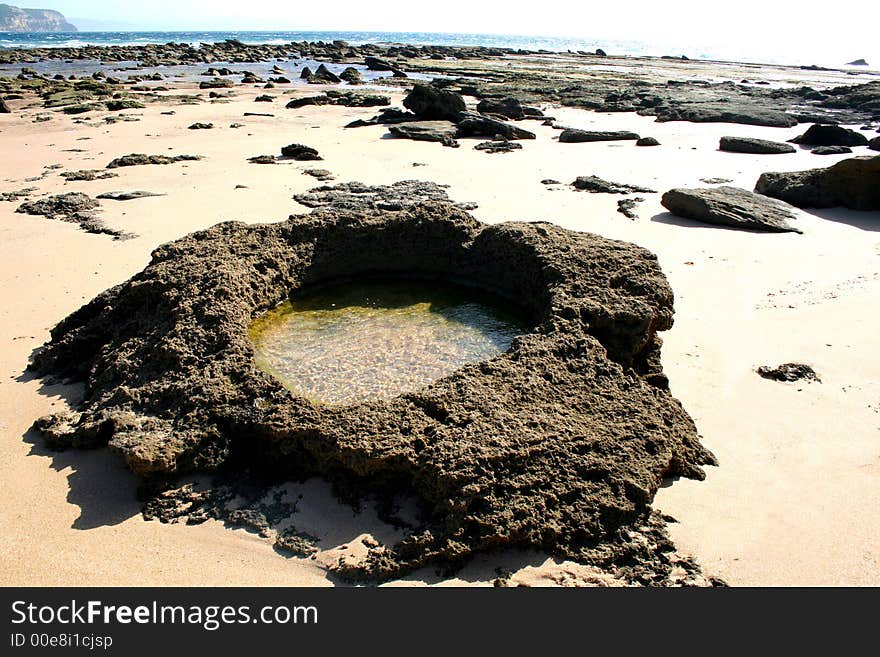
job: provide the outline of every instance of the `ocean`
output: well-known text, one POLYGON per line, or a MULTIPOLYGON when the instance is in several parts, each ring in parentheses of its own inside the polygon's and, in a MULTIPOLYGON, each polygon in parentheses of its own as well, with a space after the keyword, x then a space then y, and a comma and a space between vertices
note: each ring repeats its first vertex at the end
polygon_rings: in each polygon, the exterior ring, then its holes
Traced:
POLYGON ((329 41, 340 39, 352 44, 377 43, 403 43, 419 45, 480 46, 560 52, 569 51, 594 51, 599 47, 612 55, 649 56, 686 56, 691 59, 776 64, 845 67, 846 63, 858 58, 866 58, 874 71, 880 67, 880 47, 877 43, 852 46, 853 51, 841 52, 839 47, 809 39, 796 49, 743 41, 738 44, 706 44, 695 42, 636 41, 584 38, 483 34, 460 34, 421 32, 375 32, 237 31, 107 32, 48 33, 0 33, 0 48, 59 47, 77 47, 87 45, 123 45, 176 42, 199 44, 235 39, 254 44, 283 44, 295 41, 329 41))

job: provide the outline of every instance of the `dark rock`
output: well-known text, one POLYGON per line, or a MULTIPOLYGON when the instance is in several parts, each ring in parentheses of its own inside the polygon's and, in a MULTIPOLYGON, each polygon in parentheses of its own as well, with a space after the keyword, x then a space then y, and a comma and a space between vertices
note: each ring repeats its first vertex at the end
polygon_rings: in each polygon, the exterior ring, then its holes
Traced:
POLYGON ((756 371, 762 378, 783 382, 793 382, 803 380, 821 382, 815 371, 809 365, 798 363, 786 363, 774 368, 767 366, 760 366, 756 371))
POLYGON ((392 71, 396 68, 390 63, 384 60, 371 56, 366 56, 364 62, 367 69, 374 71, 392 71))
POLYGON ((723 151, 731 152, 755 154, 778 154, 795 153, 796 149, 789 144, 754 138, 725 136, 720 139, 719 149, 723 151))
POLYGON ((282 147, 281 152, 282 156, 300 161, 322 160, 317 150, 311 147, 295 143, 282 147))
POLYGON ((276 164, 276 157, 273 155, 261 155, 248 158, 248 162, 259 164, 276 164))
POLYGON ((439 142, 445 146, 457 148, 459 144, 456 140, 458 130, 453 123, 446 121, 424 121, 398 124, 389 126, 389 132, 396 137, 420 141, 439 142))
POLYGON ((648 147, 653 146, 659 146, 660 142, 655 138, 649 136, 647 137, 642 137, 636 141, 636 146, 648 147))
POLYGON ((855 66, 868 66, 868 64, 865 59, 860 58, 850 62, 846 65, 855 66))
POLYGON ((321 181, 329 181, 335 178, 333 174, 329 170, 323 169, 306 169, 302 172, 305 174, 313 177, 321 181))
POLYGON ((213 80, 200 82, 199 87, 201 89, 228 88, 234 87, 234 83, 231 80, 219 78, 214 78, 213 80))
POLYGON ((165 165, 183 161, 197 161, 202 159, 201 156, 185 155, 171 156, 159 155, 129 154, 113 160, 105 167, 109 169, 128 166, 149 165, 165 165))
POLYGON ((867 138, 863 135, 853 130, 836 125, 818 124, 813 124, 804 134, 789 140, 793 143, 808 146, 858 146, 867 144, 867 138))
POLYGON ((404 107, 410 110, 421 120, 448 120, 456 122, 460 119, 461 115, 467 108, 461 95, 447 90, 441 90, 425 84, 416 84, 413 89, 406 97, 403 102, 404 107))
POLYGON ((822 155, 835 155, 852 153, 852 149, 845 146, 820 146, 811 150, 811 154, 822 155))
POLYGON ((69 182, 78 181, 92 181, 102 179, 107 179, 119 176, 115 173, 99 170, 77 170, 79 171, 65 172, 59 174, 69 182))
POLYGON ((880 210, 880 156, 872 157, 857 157, 839 161, 830 167, 797 172, 765 173, 760 176, 755 189, 758 193, 782 200, 799 207, 823 208, 841 206, 856 210, 880 210))
POLYGON ((575 189, 592 193, 606 193, 617 194, 640 193, 656 193, 655 190, 639 186, 610 182, 595 176, 580 176, 571 184, 575 189))
POLYGON ((350 84, 355 85, 360 84, 363 82, 361 74, 358 70, 353 67, 348 67, 342 71, 339 76, 340 79, 350 84))
POLYGON ((304 66, 301 72, 300 77, 302 79, 306 79, 310 78, 313 74, 311 70, 308 66, 304 66))
POLYGON ((617 201, 617 211, 632 220, 636 219, 638 216, 635 209, 638 204, 644 201, 644 198, 640 197, 635 197, 631 198, 623 199, 617 201))
POLYGON ((535 139, 535 134, 506 122, 471 112, 463 112, 459 115, 458 128, 458 137, 481 136, 496 139, 500 137, 508 140, 535 139))
POLYGON ((515 120, 523 119, 525 115, 520 101, 512 97, 507 97, 502 99, 483 99, 477 105, 477 112, 484 114, 492 114, 515 120))
POLYGON ((498 141, 488 141, 478 144, 473 148, 489 153, 506 153, 522 149, 522 145, 518 143, 505 140, 498 141))
POLYGON ((870 140, 867 147, 871 150, 880 151, 880 135, 870 140))
POLYGON ((557 185, 561 184, 561 182, 557 180, 553 179, 544 179, 540 182, 545 185, 557 185))
POLYGON ((341 82, 340 77, 330 71, 324 64, 320 64, 317 70, 308 79, 309 84, 337 84, 341 82))
MULTIPOLYGON (((292 82, 289 78, 282 76, 273 77, 269 78, 269 82, 275 84, 289 84, 292 82)), ((313 78, 308 78, 310 82, 313 78)), ((271 87, 266 86, 270 89, 271 87)))
POLYGON ((38 191, 36 187, 28 187, 17 190, 0 193, 0 201, 5 202, 12 202, 19 201, 30 196, 34 192, 38 191))
POLYGON ((269 113, 243 112, 243 116, 247 117, 249 116, 264 117, 268 117, 272 118, 276 115, 269 113))
POLYGON ((785 112, 751 104, 734 105, 727 103, 717 102, 691 103, 678 102, 661 105, 653 110, 658 122, 685 121, 700 123, 709 123, 720 122, 775 127, 791 127, 796 126, 799 120, 785 112))
POLYGON ((98 195, 97 198, 102 199, 120 201, 125 201, 151 197, 164 196, 165 194, 149 192, 147 191, 133 191, 129 192, 109 192, 98 195))
POLYGON ((597 49, 596 49, 594 54, 598 56, 603 57, 607 56, 607 54, 603 49, 599 48, 597 49))
POLYGON ((260 95, 255 98, 255 102, 273 102, 275 98, 274 96, 268 95, 260 95))
POLYGON ((106 106, 109 111, 119 111, 129 109, 141 109, 145 108, 145 105, 137 101, 129 99, 125 99, 121 100, 114 100, 106 102, 106 106))
POLYGON ((11 113, 12 111, 11 109, 4 99, 0 98, 0 113, 11 113))
MULTIPOLYGON (((661 366, 659 332, 671 328, 673 294, 653 254, 635 245, 541 223, 482 224, 449 204, 431 203, 396 212, 330 210, 271 224, 223 223, 155 249, 149 266, 130 280, 110 289, 60 323, 28 367, 40 375, 84 381, 89 394, 77 410, 40 419, 34 425, 52 447, 109 447, 148 483, 203 472, 262 468, 290 478, 332 476, 339 490, 402 493, 416 497, 423 514, 397 545, 371 547, 366 560, 335 572, 348 578, 388 579, 427 565, 460 561, 478 552, 518 547, 599 565, 633 580, 667 585, 677 564, 662 522, 649 506, 665 478, 704 478, 703 465, 716 463, 684 408, 670 393, 661 366), (371 271, 463 282, 515 302, 535 325, 502 355, 464 368, 424 389, 392 400, 328 408, 291 393, 257 367, 247 329, 253 317, 288 298, 289 293, 325 281, 358 278, 371 271)), ((268 518, 260 510, 245 506, 235 518, 260 532, 268 518)), ((144 508, 154 518, 161 499, 144 508)), ((171 499, 171 509, 192 507, 171 499)))
POLYGON ((96 234, 107 234, 112 236, 116 239, 127 239, 134 236, 123 232, 109 228, 105 223, 95 216, 95 211, 100 208, 100 202, 82 193, 76 192, 70 192, 65 194, 47 197, 24 203, 16 209, 17 213, 45 216, 49 218, 77 224, 84 231, 96 234))
POLYGON ((213 123, 204 123, 199 122, 189 125, 188 129, 192 130, 209 129, 213 129, 214 127, 213 123))
POLYGON ((602 131, 591 131, 568 128, 562 131, 559 137, 560 143, 576 143, 619 140, 639 140, 640 136, 634 133, 626 131, 616 131, 612 132, 602 131))
POLYGON ((788 220, 796 218, 788 205, 739 188, 722 186, 722 187, 695 189, 673 189, 664 194, 661 201, 662 205, 674 215, 706 223, 750 230, 773 232, 802 232, 788 224, 788 220))

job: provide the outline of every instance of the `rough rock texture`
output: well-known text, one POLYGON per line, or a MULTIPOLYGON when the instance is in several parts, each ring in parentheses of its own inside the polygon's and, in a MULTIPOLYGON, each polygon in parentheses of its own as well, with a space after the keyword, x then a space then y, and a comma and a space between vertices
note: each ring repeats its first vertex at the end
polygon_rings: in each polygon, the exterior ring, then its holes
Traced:
POLYGON ((146 270, 104 293, 53 328, 51 340, 29 366, 38 373, 82 380, 86 385, 85 401, 76 412, 43 418, 35 424, 52 446, 111 447, 146 481, 168 480, 194 470, 254 468, 291 477, 323 475, 355 488, 419 496, 424 517, 398 545, 372 547, 367 561, 346 574, 387 578, 433 562, 461 562, 476 551, 515 546, 539 548, 564 557, 625 569, 645 545, 630 534, 652 521, 649 504, 665 476, 703 477, 702 465, 716 462, 702 446, 691 418, 670 394, 660 365, 658 332, 672 326, 672 293, 654 255, 637 246, 541 223, 483 224, 448 204, 431 203, 392 213, 327 210, 273 224, 224 223, 156 249, 146 270), (293 394, 257 368, 247 330, 252 319, 303 287, 341 278, 360 278, 378 273, 399 278, 443 279, 478 286, 518 305, 533 327, 500 356, 464 367, 418 392, 354 406, 321 406, 293 394))
POLYGON ((129 192, 109 192, 103 193, 97 196, 98 199, 121 201, 133 200, 151 197, 164 196, 165 194, 146 191, 131 191, 129 192))
POLYGON ((455 148, 459 146, 456 137, 458 133, 457 127, 453 123, 446 121, 424 121, 395 124, 389 127, 389 132, 396 137, 420 141, 438 142, 446 146, 455 148))
POLYGON ((638 215, 635 211, 637 205, 645 200, 643 197, 633 197, 632 198, 622 199, 617 202, 617 211, 632 220, 636 219, 638 215))
POLYGON ((106 167, 109 169, 129 166, 150 165, 165 165, 183 161, 197 161, 201 159, 201 156, 185 155, 172 156, 160 155, 130 154, 112 160, 106 167))
POLYGON ((474 146, 474 150, 480 150, 491 154, 494 153, 508 153, 513 151, 522 149, 522 145, 518 143, 505 140, 500 140, 496 141, 490 141, 482 142, 474 146))
MULTIPOLYGON (((333 208, 338 210, 353 211, 390 210, 395 211, 404 209, 414 205, 431 201, 451 202, 445 190, 449 187, 426 181, 406 180, 387 185, 370 186, 357 182, 349 182, 331 186, 322 186, 294 196, 295 201, 309 208, 333 208)), ((471 210, 477 208, 475 203, 455 203, 462 209, 471 210)))
POLYGON ((457 124, 459 137, 480 136, 494 138, 500 137, 508 140, 535 139, 536 134, 509 123, 473 112, 464 112, 459 115, 459 120, 457 124))
POLYGON ((298 161, 314 161, 323 159, 317 150, 311 147, 301 144, 290 144, 281 148, 281 156, 291 158, 298 161))
POLYGON ((574 143, 621 140, 639 140, 640 136, 638 134, 626 131, 591 131, 569 128, 562 131, 559 137, 560 143, 574 143))
POLYGON ((830 167, 797 172, 772 172, 761 174, 754 190, 760 194, 782 200, 792 205, 808 208, 823 208, 841 206, 857 210, 880 210, 880 156, 851 158, 838 162, 830 167))
POLYGON ((773 232, 802 232, 788 224, 788 220, 796 218, 788 205, 762 197, 757 194, 736 187, 722 186, 721 187, 688 189, 684 188, 674 189, 665 193, 661 200, 662 205, 675 215, 711 224, 721 225, 750 230, 773 232))
POLYGON ((880 151, 880 135, 871 139, 868 143, 868 148, 871 150, 880 151))
POLYGON ((846 146, 820 146, 810 150, 811 154, 822 155, 835 155, 852 153, 852 149, 846 146))
POLYGON ((722 151, 755 154, 778 154, 795 153, 796 149, 789 144, 767 140, 753 138, 725 136, 720 138, 719 149, 722 151))
POLYGON ((63 194, 46 197, 24 203, 16 209, 17 213, 33 215, 41 215, 49 218, 77 224, 81 229, 89 233, 110 235, 119 240, 134 237, 130 234, 109 227, 94 214, 100 207, 100 203, 87 195, 79 192, 70 192, 63 194))
POLYGON ((578 190, 593 193, 606 193, 617 194, 640 193, 656 193, 655 190, 639 186, 612 182, 604 180, 596 176, 580 176, 570 185, 578 190))
POLYGON ((813 368, 805 364, 795 363, 786 363, 774 368, 767 366, 761 366, 755 371, 762 377, 768 379, 785 382, 792 382, 802 380, 821 382, 813 368))
POLYGON ((191 130, 196 130, 213 129, 214 127, 213 123, 196 122, 187 127, 191 130))
POLYGON ((457 122, 461 113, 466 110, 465 102, 460 94, 423 84, 416 84, 413 89, 403 101, 403 105, 421 119, 426 120, 448 120, 457 122))
POLYGON ((733 123, 774 127, 794 127, 798 122, 796 117, 785 112, 745 103, 741 105, 732 105, 727 102, 717 102, 693 103, 688 100, 683 102, 673 102, 668 105, 662 105, 652 109, 658 122, 681 121, 686 121, 698 123, 715 122, 733 123))
POLYGON ((507 97, 500 99, 483 99, 477 105, 477 111, 483 114, 495 114, 509 119, 518 120, 525 118, 526 115, 519 100, 512 97, 507 97))
POLYGON ((808 146, 856 146, 865 145, 869 142, 866 137, 860 133, 837 125, 814 124, 803 134, 790 140, 793 143, 808 146))
POLYGON ((145 109, 145 105, 137 101, 129 99, 124 99, 120 100, 106 101, 106 106, 109 111, 119 111, 129 109, 145 109))
POLYGON ((293 109, 309 105, 339 105, 353 107, 365 107, 386 106, 390 105, 389 97, 380 95, 357 93, 349 91, 345 92, 335 90, 331 90, 322 95, 297 98, 290 101, 286 104, 286 108, 293 109))
POLYGON ((115 173, 99 170, 76 170, 78 171, 66 172, 59 174, 69 182, 80 181, 90 181, 113 178, 119 175, 115 173))
POLYGON ((636 141, 636 145, 642 147, 659 146, 660 142, 656 138, 648 136, 649 137, 642 137, 636 141))

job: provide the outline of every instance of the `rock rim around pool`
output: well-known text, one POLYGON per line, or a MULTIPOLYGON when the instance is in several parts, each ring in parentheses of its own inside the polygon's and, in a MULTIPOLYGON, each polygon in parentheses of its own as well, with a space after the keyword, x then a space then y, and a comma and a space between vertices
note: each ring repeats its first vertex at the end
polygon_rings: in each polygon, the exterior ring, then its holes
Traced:
POLYGON ((256 469, 285 477, 325 476, 348 487, 383 494, 412 493, 420 499, 423 518, 399 544, 373 547, 358 573, 379 579, 396 576, 429 563, 459 563, 476 552, 516 546, 539 549, 587 563, 631 563, 646 547, 625 537, 657 520, 649 506, 664 477, 704 478, 701 465, 716 463, 681 404, 671 394, 661 365, 659 332, 672 326, 673 295, 654 254, 634 245, 541 223, 483 224, 447 203, 425 203, 398 212, 325 210, 274 224, 223 223, 157 248, 144 271, 103 293, 58 324, 45 348, 34 355, 30 368, 38 373, 86 382, 85 402, 75 411, 39 419, 35 424, 52 447, 111 448, 152 487, 194 471, 256 469), (472 286, 506 301, 528 318, 528 326, 504 354, 464 366, 426 388, 388 400, 338 407, 321 405, 294 394, 256 366, 248 329, 252 321, 296 292, 327 282, 380 276, 400 280, 436 280, 472 286))

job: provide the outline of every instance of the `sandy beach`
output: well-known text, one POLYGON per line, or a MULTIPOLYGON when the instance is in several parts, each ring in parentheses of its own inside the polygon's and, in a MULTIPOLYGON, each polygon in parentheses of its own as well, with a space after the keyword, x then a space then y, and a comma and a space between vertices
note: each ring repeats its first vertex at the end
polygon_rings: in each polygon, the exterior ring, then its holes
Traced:
MULTIPOLYGON (((345 124, 376 115, 376 108, 314 105, 285 110, 287 100, 325 91, 304 85, 284 85, 272 90, 237 83, 228 98, 212 99, 193 83, 181 82, 159 95, 196 94, 202 102, 182 105, 159 101, 122 112, 137 120, 106 123, 107 111, 71 116, 52 111, 49 121, 32 121, 47 111, 28 98, 8 101, 13 113, 0 115, 0 193, 34 186, 31 198, 74 192, 147 191, 162 195, 126 201, 101 200, 99 217, 108 227, 136 236, 125 240, 84 232, 76 224, 14 212, 22 201, 0 202, 0 327, 0 464, 0 585, 334 585, 326 567, 340 558, 357 558, 364 536, 391 543, 402 536, 369 506, 360 514, 338 501, 319 478, 288 485, 290 499, 298 497, 297 527, 321 538, 315 558, 284 558, 263 537, 213 521, 195 526, 144 521, 136 494, 138 481, 119 458, 105 450, 52 452, 31 427, 36 419, 79 402, 82 386, 45 383, 26 370, 29 356, 49 339, 50 328, 104 290, 124 281, 146 267, 155 247, 223 221, 276 222, 306 211, 292 196, 322 184, 303 171, 327 168, 338 183, 353 181, 376 185, 416 179, 446 185, 450 200, 477 204, 473 217, 490 224, 513 220, 540 221, 637 244, 655 253, 675 293, 675 324, 663 337, 662 363, 673 394, 694 419, 705 446, 719 459, 704 481, 670 480, 657 494, 652 507, 677 520, 668 527, 679 553, 692 557, 705 573, 735 586, 880 585, 880 358, 876 351, 880 292, 880 211, 793 209, 801 234, 747 232, 673 217, 660 203, 662 192, 677 187, 705 187, 704 178, 751 190, 761 173, 821 168, 856 155, 877 155, 861 146, 843 155, 728 153, 717 148, 726 134, 784 142, 803 133, 808 123, 789 127, 655 121, 654 117, 540 105, 560 125, 588 130, 629 131, 656 138, 661 146, 642 148, 629 141, 559 143, 559 131, 538 121, 517 122, 537 136, 512 153, 490 154, 472 148, 483 139, 461 139, 461 148, 388 137, 386 125, 344 129, 345 124), (652 188, 632 221, 616 211, 620 195, 577 192, 567 183, 585 175, 652 188), (112 159, 131 153, 202 156, 202 160, 114 169, 118 177, 68 183, 61 172, 104 168, 112 159), (790 362, 810 364, 822 382, 775 382, 757 376, 756 367, 790 362), (318 149, 322 162, 281 161, 272 166, 248 163, 248 157, 276 153, 292 142, 318 149), (198 122, 214 124, 211 130, 188 129, 198 122), (265 92, 276 97, 272 102, 254 102, 265 92)), ((508 551, 478 556, 454 576, 423 569, 392 585, 490 585, 503 571, 514 585, 618 585, 622 583, 594 568, 535 552, 508 551)), ((792 71, 791 84, 853 84, 845 73, 792 71)), ((370 89, 400 106, 406 89, 370 89)), ((775 82, 786 73, 776 67, 764 73, 775 82)), ((744 77, 744 71, 725 71, 722 76, 744 77)))

